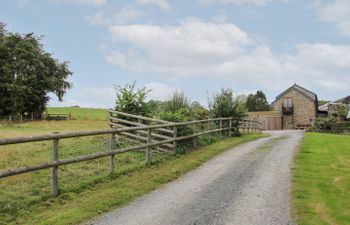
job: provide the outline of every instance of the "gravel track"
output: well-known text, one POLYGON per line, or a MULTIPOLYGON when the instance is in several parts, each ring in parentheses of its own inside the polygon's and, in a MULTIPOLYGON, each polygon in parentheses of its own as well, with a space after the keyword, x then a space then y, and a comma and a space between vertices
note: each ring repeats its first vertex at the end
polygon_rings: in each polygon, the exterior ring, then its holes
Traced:
POLYGON ((231 149, 212 159, 193 171, 138 199, 126 206, 115 210, 86 223, 92 225, 195 225, 294 225, 295 223, 291 214, 290 198, 291 180, 291 167, 295 151, 303 135, 303 131, 279 131, 269 132, 272 136, 250 142, 231 149))

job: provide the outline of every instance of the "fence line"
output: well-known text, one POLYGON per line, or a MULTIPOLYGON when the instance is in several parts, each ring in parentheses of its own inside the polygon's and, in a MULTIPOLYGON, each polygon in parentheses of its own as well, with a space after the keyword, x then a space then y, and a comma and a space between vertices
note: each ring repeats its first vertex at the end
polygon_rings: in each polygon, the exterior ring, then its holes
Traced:
POLYGON ((243 120, 240 122, 233 118, 217 118, 211 119, 177 123, 164 123, 163 121, 114 111, 111 111, 110 121, 117 118, 115 114, 126 116, 130 116, 131 118, 154 122, 157 125, 147 125, 139 123, 131 127, 112 128, 119 125, 109 121, 111 128, 107 130, 83 131, 79 132, 61 133, 56 132, 51 134, 25 137, 9 138, 0 139, 0 145, 6 145, 40 141, 52 140, 52 158, 51 162, 44 163, 31 166, 9 169, 5 171, 0 171, 0 178, 3 178, 29 172, 51 168, 51 194, 56 197, 59 193, 58 180, 59 179, 58 170, 59 166, 97 159, 105 157, 110 157, 110 166, 109 173, 113 175, 115 168, 115 155, 133 151, 138 151, 145 148, 146 163, 151 164, 151 152, 154 147, 158 149, 167 151, 171 150, 175 151, 179 141, 193 139, 193 146, 197 145, 196 138, 202 135, 218 133, 222 136, 225 131, 228 131, 228 136, 232 136, 234 130, 242 129, 249 132, 261 132, 261 123, 253 120, 243 120), (110 147, 109 151, 85 155, 67 159, 59 159, 58 156, 60 139, 100 135, 104 135, 110 133, 110 147), (137 133, 132 135, 141 142, 136 145, 122 148, 116 150, 116 139, 118 135, 130 135, 132 131, 137 133), (202 132, 197 129, 192 134, 179 135, 178 131, 182 127, 191 126, 198 127, 204 124, 209 126, 202 126, 206 129, 202 132), (220 128, 212 127, 211 123, 218 123, 220 128), (158 132, 168 132, 169 136, 163 135, 158 132), (142 134, 144 136, 137 136, 142 134))

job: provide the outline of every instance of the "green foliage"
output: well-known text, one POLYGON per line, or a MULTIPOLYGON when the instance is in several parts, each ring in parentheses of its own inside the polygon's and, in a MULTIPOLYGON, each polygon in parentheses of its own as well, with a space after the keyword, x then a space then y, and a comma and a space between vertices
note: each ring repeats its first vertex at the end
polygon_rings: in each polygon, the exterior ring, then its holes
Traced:
POLYGON ((335 104, 337 105, 332 105, 332 111, 330 117, 339 122, 346 120, 347 115, 349 110, 349 107, 347 105, 343 104, 335 104))
POLYGON ((178 91, 177 90, 173 92, 169 100, 164 103, 164 105, 163 110, 166 112, 170 112, 175 113, 180 110, 189 108, 189 101, 184 92, 178 91))
POLYGON ((190 108, 190 109, 192 113, 192 118, 195 120, 204 120, 209 118, 210 117, 209 112, 209 110, 205 109, 199 102, 195 101, 191 103, 190 108))
POLYGON ((209 101, 209 106, 211 115, 215 118, 226 117, 239 117, 243 116, 243 111, 240 111, 239 106, 239 104, 235 98, 232 89, 226 89, 222 88, 220 93, 215 94, 209 101))
POLYGON ((4 116, 18 114, 28 115, 33 112, 38 118, 45 109, 49 98, 48 94, 53 93, 61 100, 68 89, 73 85, 67 81, 68 77, 72 74, 68 67, 68 62, 60 62, 49 53, 45 52, 40 38, 31 33, 25 34, 13 33, 5 31, 5 25, 0 23, 0 112, 0 116, 4 116))
POLYGON ((134 83, 127 84, 123 87, 119 86, 115 86, 116 96, 116 105, 115 110, 123 112, 137 115, 141 115, 146 116, 150 114, 150 108, 146 101, 147 94, 151 91, 147 90, 146 87, 141 88, 136 90, 135 85, 136 87, 136 81, 132 82, 134 83))
POLYGON ((266 95, 260 90, 261 91, 257 91, 256 94, 249 94, 246 103, 246 107, 249 112, 264 111, 270 111, 271 109, 266 98, 266 95))
POLYGON ((162 111, 164 106, 164 102, 163 101, 155 100, 151 100, 148 102, 148 106, 150 109, 150 114, 153 115, 159 115, 162 111))

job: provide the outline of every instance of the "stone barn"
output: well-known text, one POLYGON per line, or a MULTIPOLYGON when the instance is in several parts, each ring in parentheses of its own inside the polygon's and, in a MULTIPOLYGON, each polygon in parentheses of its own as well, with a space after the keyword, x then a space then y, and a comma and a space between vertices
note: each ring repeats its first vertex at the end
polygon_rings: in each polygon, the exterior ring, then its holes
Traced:
POLYGON ((289 88, 276 97, 275 101, 271 103, 275 115, 281 117, 282 129, 305 129, 311 127, 318 114, 318 102, 316 94, 296 84, 295 84, 289 88))

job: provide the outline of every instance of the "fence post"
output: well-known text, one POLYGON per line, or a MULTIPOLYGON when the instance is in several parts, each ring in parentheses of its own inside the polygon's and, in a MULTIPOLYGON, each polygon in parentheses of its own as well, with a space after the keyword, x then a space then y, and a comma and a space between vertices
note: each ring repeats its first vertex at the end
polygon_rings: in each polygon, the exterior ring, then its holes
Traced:
POLYGON ((23 123, 23 116, 24 115, 20 114, 20 123, 23 123))
MULTIPOLYGON (((211 129, 211 121, 208 121, 208 131, 212 130, 211 129)), ((210 135, 212 134, 210 133, 208 133, 208 143, 210 143, 211 139, 210 135)))
POLYGON ((35 113, 31 112, 31 121, 34 121, 34 114, 35 113))
POLYGON ((222 118, 220 118, 219 123, 220 133, 221 139, 223 137, 222 124, 222 118))
MULTIPOLYGON (((197 146, 197 136, 193 137, 193 148, 196 148, 197 146)), ((193 124, 193 132, 195 135, 196 131, 196 124, 193 124)))
MULTIPOLYGON (((173 138, 176 139, 177 137, 177 128, 175 125, 173 128, 174 133, 173 134, 173 138)), ((176 153, 177 145, 177 141, 175 140, 174 139, 173 146, 174 153, 176 153)))
MULTIPOLYGON (((115 154, 112 154, 110 158, 110 175, 113 175, 115 168, 115 154)), ((115 137, 115 133, 112 133, 111 135, 110 144, 110 148, 111 152, 114 152, 115 150, 115 144, 116 146, 115 137)))
POLYGON ((112 122, 113 122, 111 118, 113 114, 111 113, 113 112, 109 112, 109 116, 108 121, 110 122, 109 126, 111 127, 109 128, 113 128, 112 122))
POLYGON ((232 118, 229 118, 229 137, 233 136, 232 135, 232 118))
MULTIPOLYGON (((146 164, 149 165, 151 164, 151 147, 147 147, 146 150, 146 164)), ((148 129, 147 132, 147 144, 151 144, 151 129, 148 129)))
MULTIPOLYGON (((52 167, 51 178, 51 194, 54 196, 58 196, 59 192, 58 187, 58 165, 52 167)), ((52 152, 52 162, 54 163, 58 161, 58 147, 59 139, 57 138, 58 139, 53 139, 52 152)), ((52 134, 59 134, 59 132, 55 132, 52 134)))

